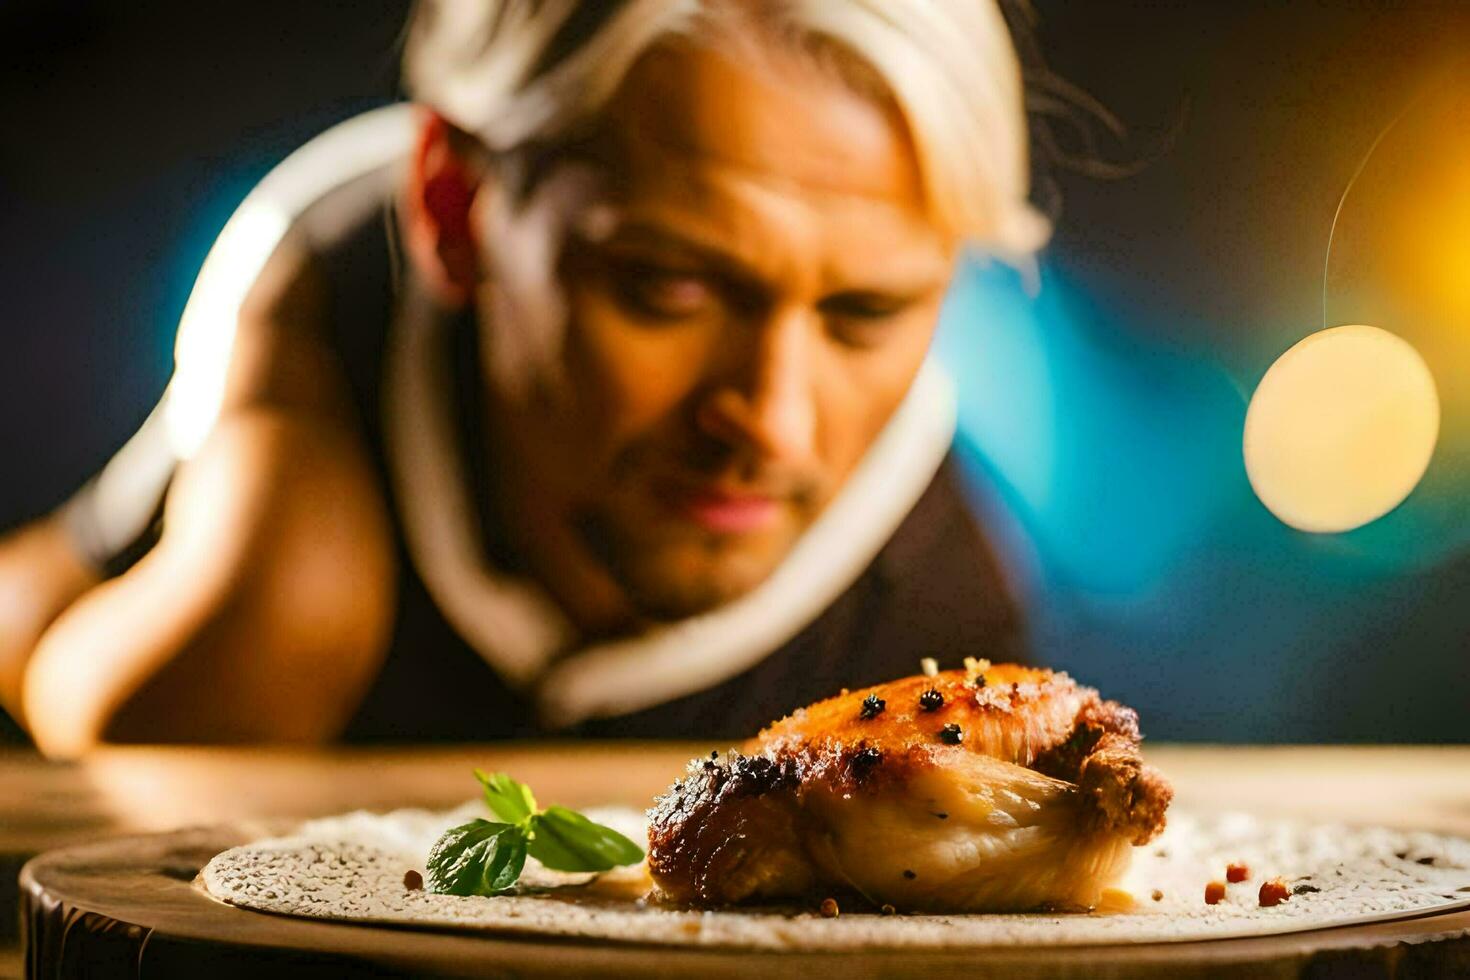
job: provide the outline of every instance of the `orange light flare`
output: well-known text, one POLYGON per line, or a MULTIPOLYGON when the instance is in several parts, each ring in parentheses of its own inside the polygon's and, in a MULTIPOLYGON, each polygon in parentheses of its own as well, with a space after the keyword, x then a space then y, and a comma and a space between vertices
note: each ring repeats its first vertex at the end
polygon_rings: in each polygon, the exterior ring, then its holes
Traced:
MULTIPOLYGON (((1435 159, 1432 170, 1405 195, 1405 206, 1392 212, 1388 246, 1383 250, 1387 282, 1395 295, 1417 305, 1419 314, 1441 325, 1461 328, 1455 331, 1464 342, 1470 330, 1470 138, 1459 140, 1458 151, 1435 159)), ((1470 117, 1464 123, 1470 132, 1470 117)))

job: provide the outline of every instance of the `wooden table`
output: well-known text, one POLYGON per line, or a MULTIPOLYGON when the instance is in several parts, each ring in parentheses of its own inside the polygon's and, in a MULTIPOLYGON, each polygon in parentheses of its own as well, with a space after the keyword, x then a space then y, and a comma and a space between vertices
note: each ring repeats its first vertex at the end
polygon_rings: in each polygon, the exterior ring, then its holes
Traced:
MULTIPOLYGON (((268 749, 132 748, 108 750, 80 764, 54 765, 22 752, 0 753, 0 914, 3 925, 16 922, 15 873, 26 857, 42 851, 113 836, 229 823, 231 828, 172 838, 173 853, 153 855, 164 877, 179 886, 228 834, 249 834, 252 821, 320 815, 358 808, 383 810, 406 805, 449 806, 475 795, 469 771, 475 766, 505 770, 532 784, 544 803, 642 805, 676 776, 686 760, 711 748, 703 745, 566 744, 403 749, 268 749)), ((1470 747, 1247 748, 1150 746, 1149 755, 1174 781, 1178 803, 1197 809, 1246 809, 1265 814, 1433 829, 1470 835, 1470 747)), ((1372 941, 1388 945, 1371 956, 1376 971, 1459 970, 1470 976, 1470 940, 1406 945, 1404 931, 1385 927, 1372 941)), ((1326 943, 1292 939, 1280 947, 1296 951, 1278 961, 1278 975, 1298 976, 1356 948, 1338 929, 1326 943)), ((485 948, 483 939, 435 936, 451 964, 485 948)), ((585 945, 563 944, 548 965, 598 962, 585 945)), ((354 927, 292 922, 296 935, 335 936, 354 927)), ((70 865, 52 862, 51 874, 85 874, 92 858, 74 851, 70 865)), ((415 934, 377 930, 385 956, 415 934)), ((1262 949, 1263 939, 1208 943, 1215 951, 1262 949)), ((242 912, 257 930, 287 922, 242 912)), ((526 943, 502 943, 510 960, 528 955, 526 943)), ((884 964, 871 958, 853 967, 866 975, 884 964)), ((1454 928, 1470 932, 1470 914, 1461 914, 1454 928)), ((159 929, 155 952, 166 949, 165 930, 159 929)), ((125 922, 117 941, 127 942, 125 922)))
POLYGON ((305 818, 359 809, 386 810, 404 806, 448 807, 473 797, 477 790, 470 771, 476 767, 508 770, 534 786, 544 801, 580 806, 600 801, 638 806, 669 783, 690 757, 709 751, 709 745, 568 745, 353 749, 131 747, 106 749, 80 763, 53 764, 28 751, 0 748, 0 980, 20 977, 17 877, 24 862, 41 852, 112 836, 271 818, 305 818))

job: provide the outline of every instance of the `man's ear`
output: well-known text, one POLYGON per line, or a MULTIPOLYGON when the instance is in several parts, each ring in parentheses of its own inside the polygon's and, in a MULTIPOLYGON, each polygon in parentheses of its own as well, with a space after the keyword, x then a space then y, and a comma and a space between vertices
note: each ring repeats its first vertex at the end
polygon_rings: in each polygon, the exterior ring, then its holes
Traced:
POLYGON ((473 205, 483 179, 465 151, 470 139, 432 110, 425 110, 414 151, 410 159, 402 208, 406 249, 419 275, 441 303, 450 308, 462 307, 472 298, 480 267, 480 245, 473 217, 473 205))

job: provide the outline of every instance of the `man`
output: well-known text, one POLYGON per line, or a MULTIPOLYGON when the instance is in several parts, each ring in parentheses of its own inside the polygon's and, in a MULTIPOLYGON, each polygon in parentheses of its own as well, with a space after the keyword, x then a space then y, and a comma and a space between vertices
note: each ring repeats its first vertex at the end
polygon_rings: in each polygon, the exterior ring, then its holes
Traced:
POLYGON ((397 108, 352 122, 288 160, 242 208, 211 254, 181 326, 177 372, 161 407, 108 470, 62 510, 0 545, 0 699, 49 753, 74 755, 103 740, 502 737, 557 731, 596 735, 735 737, 810 699, 914 670, 919 657, 1014 656, 1015 622, 1000 579, 946 462, 954 415, 946 386, 924 359, 958 254, 969 245, 1020 258, 1039 245, 1045 228, 1029 207, 1020 75, 1004 22, 992 1, 848 0, 819 5, 631 0, 615 3, 443 0, 421 6, 411 27, 404 70, 420 112, 397 108))

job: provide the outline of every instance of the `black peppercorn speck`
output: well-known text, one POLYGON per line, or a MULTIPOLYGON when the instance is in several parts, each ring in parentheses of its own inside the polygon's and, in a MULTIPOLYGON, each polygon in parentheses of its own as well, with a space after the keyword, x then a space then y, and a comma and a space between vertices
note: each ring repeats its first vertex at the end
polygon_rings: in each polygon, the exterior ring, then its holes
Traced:
POLYGON ((944 695, 935 689, 932 688, 925 691, 920 695, 918 703, 920 707, 923 711, 930 712, 935 711, 944 704, 944 695))
POLYGON ((871 719, 884 711, 886 707, 886 701, 875 694, 870 694, 863 700, 860 711, 860 717, 863 719, 871 719))
POLYGON ((853 774, 860 780, 865 778, 878 764, 882 758, 882 752, 876 747, 868 746, 860 749, 852 758, 851 767, 853 774))
POLYGON ((957 745, 961 743, 963 738, 962 732, 960 726, 953 723, 944 725, 940 730, 939 735, 940 739, 946 744, 951 745, 957 745))

